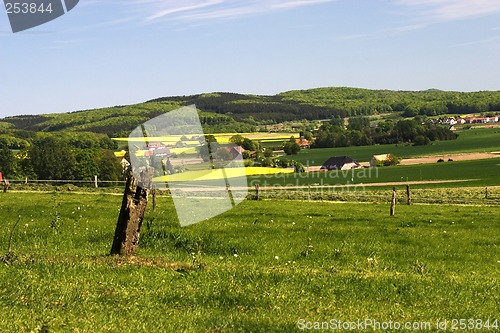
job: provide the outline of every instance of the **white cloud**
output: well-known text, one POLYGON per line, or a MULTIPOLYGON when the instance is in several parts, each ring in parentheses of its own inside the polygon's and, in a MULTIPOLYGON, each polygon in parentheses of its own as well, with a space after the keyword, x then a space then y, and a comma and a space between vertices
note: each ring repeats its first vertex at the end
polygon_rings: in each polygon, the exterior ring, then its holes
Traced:
POLYGON ((286 0, 284 1, 275 1, 277 2, 271 6, 274 8, 293 8, 311 5, 317 4, 328 3, 334 1, 332 0, 296 0, 294 1, 286 0))
POLYGON ((239 17, 249 15, 296 8, 300 7, 330 3, 337 0, 235 0, 231 1, 227 0, 187 0, 183 1, 163 0, 133 0, 129 4, 140 7, 142 11, 146 12, 146 19, 152 21, 167 17, 186 20, 205 20, 221 18, 239 17))
POLYGON ((500 1, 496 0, 394 0, 394 3, 398 5, 413 7, 422 10, 421 15, 427 19, 433 21, 448 21, 481 17, 500 13, 500 1))
POLYGON ((152 20, 160 18, 165 16, 183 12, 187 12, 196 10, 212 6, 218 5, 224 2, 221 0, 207 0, 209 1, 204 1, 185 6, 169 6, 166 8, 158 11, 152 15, 146 18, 149 20, 152 20))
POLYGON ((476 40, 469 42, 462 43, 454 45, 454 47, 463 47, 476 45, 487 44, 491 44, 500 40, 500 36, 495 36, 487 38, 484 39, 476 40))

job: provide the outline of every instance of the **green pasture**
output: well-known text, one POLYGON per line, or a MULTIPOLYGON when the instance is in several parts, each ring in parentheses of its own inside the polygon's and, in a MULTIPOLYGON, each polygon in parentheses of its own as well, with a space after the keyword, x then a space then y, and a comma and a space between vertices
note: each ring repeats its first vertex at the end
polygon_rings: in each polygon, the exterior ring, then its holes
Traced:
POLYGON ((452 319, 473 318, 494 325, 499 319, 498 304, 500 269, 500 210, 491 206, 416 205, 398 206, 396 216, 389 217, 389 205, 385 201, 378 204, 293 201, 246 201, 227 213, 187 228, 178 227, 173 206, 169 197, 159 197, 157 210, 146 213, 138 256, 130 258, 108 257, 121 200, 121 196, 101 194, 41 193, 8 193, 0 195, 1 247, 0 252, 0 332, 299 332, 298 322, 349 321, 365 320, 430 323, 436 333, 435 322, 447 320, 449 333, 452 319))
POLYGON ((304 149, 297 155, 292 158, 307 166, 320 165, 332 156, 349 156, 360 162, 370 161, 373 155, 390 153, 403 158, 407 158, 454 153, 477 152, 487 152, 500 151, 500 128, 483 128, 481 129, 463 130, 456 133, 460 135, 456 140, 444 141, 436 141, 431 144, 426 146, 396 145, 377 145, 369 146, 349 147, 310 149, 304 149))
POLYGON ((294 174, 287 174, 259 176, 254 176, 249 178, 249 184, 252 185, 258 183, 262 186, 294 186, 315 185, 319 186, 326 185, 343 185, 381 183, 393 182, 422 181, 458 180, 463 181, 454 183, 418 185, 417 186, 433 187, 496 186, 500 186, 500 158, 493 158, 491 159, 447 162, 404 166, 395 166, 375 168, 366 168, 340 171, 324 171, 294 174))

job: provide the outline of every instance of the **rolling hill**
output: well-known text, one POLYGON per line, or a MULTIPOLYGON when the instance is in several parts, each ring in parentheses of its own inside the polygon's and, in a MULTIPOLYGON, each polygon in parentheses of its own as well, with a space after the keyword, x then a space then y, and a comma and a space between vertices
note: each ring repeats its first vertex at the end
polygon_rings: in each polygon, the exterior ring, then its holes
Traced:
POLYGON ((134 128, 145 121, 182 106, 194 104, 201 110, 201 120, 206 130, 212 132, 253 132, 256 125, 280 123, 284 121, 328 119, 337 116, 343 117, 380 114, 385 113, 398 113, 405 116, 474 113, 491 112, 500 110, 500 91, 462 92, 449 92, 433 89, 422 91, 405 91, 375 90, 341 87, 289 91, 271 96, 228 93, 211 93, 187 96, 164 97, 137 104, 119 106, 57 114, 27 115, 8 117, 0 120, 0 129, 4 129, 43 132, 68 131, 103 133, 112 136, 126 136, 134 128))

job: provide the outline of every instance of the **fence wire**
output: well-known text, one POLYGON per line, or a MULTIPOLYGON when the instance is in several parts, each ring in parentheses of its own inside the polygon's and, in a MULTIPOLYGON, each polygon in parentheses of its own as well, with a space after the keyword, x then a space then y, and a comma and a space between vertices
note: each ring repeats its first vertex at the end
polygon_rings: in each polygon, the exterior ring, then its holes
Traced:
MULTIPOLYGON (((260 200, 292 200, 325 201, 363 202, 382 203, 390 203, 393 190, 381 189, 373 189, 367 190, 362 188, 321 186, 310 187, 306 186, 299 187, 293 186, 287 186, 271 188, 260 188, 258 195, 260 200)), ((445 188, 411 189, 411 204, 446 204, 469 205, 500 205, 500 186, 479 188, 445 188)), ((42 191, 47 190, 72 191, 85 188, 86 191, 101 191, 107 189, 113 193, 123 191, 126 181, 78 180, 35 180, 25 179, 23 180, 9 180, 10 184, 9 190, 27 190, 42 191)), ((209 198, 215 195, 221 189, 213 189, 207 188, 194 195, 198 198, 204 197, 209 198)), ((397 194, 397 203, 405 205, 408 201, 406 190, 400 185, 397 194)), ((257 193, 254 187, 249 187, 247 199, 251 200, 257 198, 257 193)), ((160 191, 159 195, 170 195, 170 191, 160 191)))

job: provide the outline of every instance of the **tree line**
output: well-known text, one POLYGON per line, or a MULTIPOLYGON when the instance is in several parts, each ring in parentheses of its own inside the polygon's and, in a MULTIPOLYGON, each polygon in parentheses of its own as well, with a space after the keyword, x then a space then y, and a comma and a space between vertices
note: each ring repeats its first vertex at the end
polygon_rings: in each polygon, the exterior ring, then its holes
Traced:
POLYGON ((58 135, 51 135, 40 133, 29 139, 29 147, 21 150, 13 150, 3 143, 0 149, 0 170, 5 177, 12 179, 21 179, 25 178, 47 180, 73 180, 92 181, 96 174, 101 180, 108 181, 120 180, 122 175, 122 167, 111 149, 116 148, 116 144, 109 138, 92 133, 86 137, 78 133, 73 136, 68 133, 58 133, 58 135))
POLYGON ((335 118, 331 121, 323 124, 316 133, 316 137, 312 147, 317 148, 360 146, 378 144, 390 144, 409 143, 415 145, 426 145, 433 141, 440 140, 453 140, 457 138, 457 134, 445 127, 435 124, 430 120, 417 117, 413 119, 403 119, 396 122, 389 120, 380 123, 373 127, 369 125, 371 121, 366 117, 359 117, 357 118, 350 118, 348 127, 344 125, 344 120, 340 118, 335 118))

